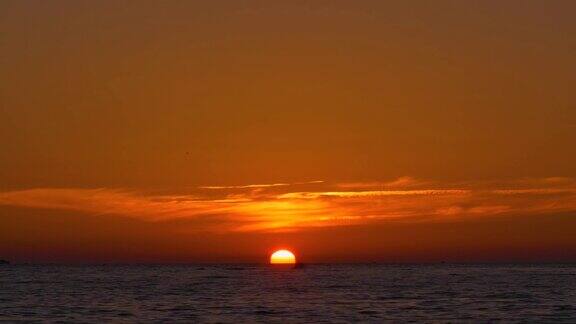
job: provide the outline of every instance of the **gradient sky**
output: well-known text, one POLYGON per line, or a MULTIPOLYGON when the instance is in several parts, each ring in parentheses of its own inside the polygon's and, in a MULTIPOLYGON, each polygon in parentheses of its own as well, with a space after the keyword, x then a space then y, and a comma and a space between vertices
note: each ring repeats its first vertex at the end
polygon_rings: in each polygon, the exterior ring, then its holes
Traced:
POLYGON ((411 262, 430 261, 576 261, 576 19, 576 2, 571 0, 465 1, 450 0, 390 1, 365 0, 249 1, 236 0, 164 1, 0 0, 0 258, 29 262, 264 262, 275 248, 290 248, 306 262, 357 261, 411 262))

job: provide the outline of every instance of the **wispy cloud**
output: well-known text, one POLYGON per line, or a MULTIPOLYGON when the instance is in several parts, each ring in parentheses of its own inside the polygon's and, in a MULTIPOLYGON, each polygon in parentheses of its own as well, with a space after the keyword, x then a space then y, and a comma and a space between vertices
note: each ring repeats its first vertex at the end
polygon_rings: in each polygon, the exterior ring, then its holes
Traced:
POLYGON ((195 196, 184 196, 180 195, 168 196, 147 196, 131 191, 112 189, 75 189, 42 188, 0 193, 0 205, 8 205, 22 207, 52 209, 73 210, 97 214, 112 214, 138 218, 150 221, 158 221, 175 218, 200 216, 204 214, 223 213, 229 211, 230 206, 241 203, 242 199, 215 199, 205 200, 195 196))
POLYGON ((296 185, 313 184, 317 184, 324 183, 324 181, 319 180, 315 181, 302 182, 292 183, 284 183, 262 184, 250 184, 246 185, 224 186, 200 186, 199 189, 210 189, 214 190, 229 189, 259 189, 263 188, 282 187, 292 186, 296 185))
POLYGON ((377 189, 392 189, 407 188, 419 186, 426 184, 426 182, 408 176, 404 176, 390 181, 380 181, 358 182, 353 182, 341 183, 337 184, 337 188, 352 189, 366 189, 370 188, 377 189))
POLYGON ((389 190, 362 190, 355 186, 353 190, 343 190, 342 184, 331 184, 320 181, 284 184, 202 187, 192 194, 170 195, 148 194, 134 190, 109 189, 45 188, 0 192, 0 205, 20 207, 76 211, 83 213, 115 217, 129 217, 148 222, 163 222, 186 218, 193 230, 220 231, 264 231, 295 230, 325 226, 337 226, 395 221, 411 222, 434 221, 460 221, 480 217, 493 217, 503 215, 516 216, 564 212, 576 212, 576 181, 565 178, 523 179, 505 182, 456 184, 413 180, 391 181, 394 186, 408 185, 409 188, 389 190), (308 191, 294 190, 293 185, 308 184, 308 191), (202 220, 217 217, 221 222, 206 222, 202 220), (205 189, 227 189, 208 193, 205 189))
POLYGON ((470 193, 469 190, 433 190, 391 190, 369 191, 350 191, 306 192, 298 192, 282 194, 277 197, 282 198, 307 199, 314 199, 331 197, 346 198, 370 197, 391 196, 405 196, 412 195, 410 196, 421 195, 461 195, 470 193))

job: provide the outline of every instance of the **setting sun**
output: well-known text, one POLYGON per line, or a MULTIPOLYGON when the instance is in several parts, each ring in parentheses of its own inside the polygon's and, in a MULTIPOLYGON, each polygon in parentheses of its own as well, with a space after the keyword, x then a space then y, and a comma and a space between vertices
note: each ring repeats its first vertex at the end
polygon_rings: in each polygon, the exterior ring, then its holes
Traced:
POLYGON ((293 253, 287 250, 278 250, 271 255, 270 259, 270 263, 273 264, 294 264, 296 263, 296 259, 293 253))

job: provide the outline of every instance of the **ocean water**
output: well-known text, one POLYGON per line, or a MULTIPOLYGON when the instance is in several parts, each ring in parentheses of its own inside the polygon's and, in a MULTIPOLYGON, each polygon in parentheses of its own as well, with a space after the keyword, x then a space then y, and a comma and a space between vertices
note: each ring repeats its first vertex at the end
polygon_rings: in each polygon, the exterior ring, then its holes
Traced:
POLYGON ((508 322, 557 322, 576 323, 576 265, 545 264, 541 265, 383 265, 376 264, 334 265, 309 265, 302 269, 277 269, 264 265, 113 265, 91 266, 15 265, 0 267, 0 320, 7 321, 136 322, 310 322, 484 322, 501 321, 508 322))

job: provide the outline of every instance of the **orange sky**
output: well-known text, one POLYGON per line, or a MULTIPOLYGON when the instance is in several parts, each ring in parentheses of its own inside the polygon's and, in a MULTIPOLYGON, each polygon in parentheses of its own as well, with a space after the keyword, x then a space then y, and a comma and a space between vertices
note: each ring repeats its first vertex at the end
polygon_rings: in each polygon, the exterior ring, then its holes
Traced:
POLYGON ((170 1, 104 2, 61 0, 56 2, 4 0, 0 6, 0 257, 25 262, 205 262, 265 261, 275 248, 293 248, 304 262, 355 261, 576 261, 576 99, 572 88, 576 81, 574 1, 414 1, 170 1))

